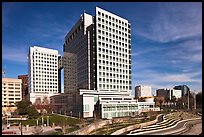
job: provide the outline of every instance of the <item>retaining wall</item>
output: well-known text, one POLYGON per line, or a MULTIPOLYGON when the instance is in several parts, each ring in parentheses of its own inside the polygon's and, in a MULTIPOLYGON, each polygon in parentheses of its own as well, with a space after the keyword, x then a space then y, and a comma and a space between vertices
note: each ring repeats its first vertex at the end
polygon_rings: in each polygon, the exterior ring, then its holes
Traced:
POLYGON ((120 135, 126 132, 128 132, 132 130, 138 129, 139 128, 148 126, 154 124, 158 122, 159 117, 160 117, 164 114, 159 114, 155 120, 143 123, 139 124, 132 125, 118 130, 112 133, 111 135, 120 135))

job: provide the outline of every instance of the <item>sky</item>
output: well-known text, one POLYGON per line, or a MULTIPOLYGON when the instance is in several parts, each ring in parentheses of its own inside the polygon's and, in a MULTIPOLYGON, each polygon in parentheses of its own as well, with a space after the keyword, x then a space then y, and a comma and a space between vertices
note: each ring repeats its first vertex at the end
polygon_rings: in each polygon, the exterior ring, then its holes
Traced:
POLYGON ((133 92, 136 85, 150 85, 154 95, 156 89, 163 88, 172 88, 177 85, 187 85, 191 91, 202 91, 202 2, 147 2, 102 2, 2 2, 2 69, 6 69, 6 77, 11 78, 16 78, 20 75, 28 74, 27 55, 30 47, 34 45, 39 45, 43 47, 59 50, 59 54, 63 55, 63 49, 64 37, 80 17, 83 12, 93 15, 95 15, 95 7, 97 6, 101 8, 128 20, 131 24, 132 65, 132 82, 133 92))

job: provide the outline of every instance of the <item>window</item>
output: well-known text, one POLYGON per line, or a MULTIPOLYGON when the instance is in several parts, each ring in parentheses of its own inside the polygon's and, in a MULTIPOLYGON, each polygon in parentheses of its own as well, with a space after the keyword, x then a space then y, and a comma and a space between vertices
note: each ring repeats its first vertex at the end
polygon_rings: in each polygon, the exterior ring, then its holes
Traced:
POLYGON ((90 111, 89 110, 89 105, 87 104, 85 105, 84 106, 84 112, 90 111))

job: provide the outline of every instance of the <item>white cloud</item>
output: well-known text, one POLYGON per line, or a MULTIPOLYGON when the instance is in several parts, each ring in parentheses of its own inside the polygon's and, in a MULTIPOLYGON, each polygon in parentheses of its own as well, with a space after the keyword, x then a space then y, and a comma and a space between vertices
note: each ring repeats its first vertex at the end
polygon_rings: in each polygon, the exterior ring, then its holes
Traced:
POLYGON ((23 64, 27 63, 27 58, 28 48, 26 48, 22 46, 19 45, 19 47, 15 47, 9 46, 9 48, 7 44, 6 47, 4 44, 2 47, 2 58, 6 60, 12 61, 20 63, 25 63, 23 64))
POLYGON ((161 42, 165 42, 174 41, 178 39, 189 37, 197 35, 202 35, 202 10, 201 3, 167 3, 163 2, 165 3, 159 3, 159 5, 154 14, 151 15, 155 17, 151 21, 147 19, 147 22, 150 24, 146 26, 148 27, 140 27, 138 25, 135 33, 142 36, 146 37, 146 38, 161 42))

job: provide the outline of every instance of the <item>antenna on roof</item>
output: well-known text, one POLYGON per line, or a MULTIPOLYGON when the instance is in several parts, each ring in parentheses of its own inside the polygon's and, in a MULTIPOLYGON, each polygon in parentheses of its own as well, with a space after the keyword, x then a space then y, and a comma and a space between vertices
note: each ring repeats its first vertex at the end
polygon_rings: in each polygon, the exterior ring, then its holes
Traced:
POLYGON ((6 67, 4 67, 4 70, 2 70, 3 77, 6 78, 6 67))

